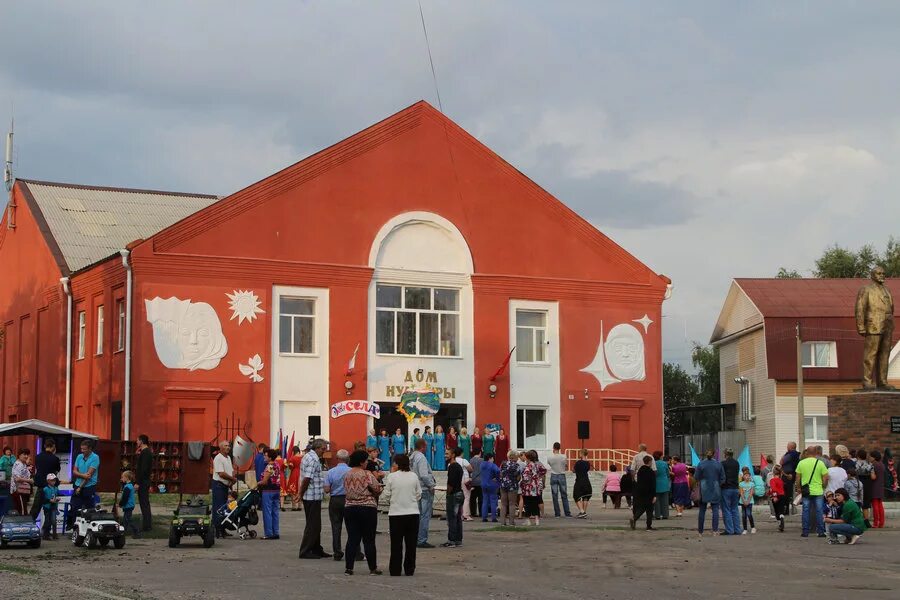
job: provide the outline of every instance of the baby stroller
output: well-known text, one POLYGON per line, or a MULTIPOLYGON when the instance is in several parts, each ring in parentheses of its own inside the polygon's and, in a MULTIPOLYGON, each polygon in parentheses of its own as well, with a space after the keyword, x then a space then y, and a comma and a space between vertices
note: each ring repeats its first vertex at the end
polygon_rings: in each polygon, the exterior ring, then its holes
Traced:
POLYGON ((242 540, 248 537, 257 538, 257 532, 249 528, 258 524, 259 520, 257 508, 260 498, 258 490, 249 490, 239 500, 233 500, 219 509, 222 529, 229 531, 237 531, 239 536, 242 540))

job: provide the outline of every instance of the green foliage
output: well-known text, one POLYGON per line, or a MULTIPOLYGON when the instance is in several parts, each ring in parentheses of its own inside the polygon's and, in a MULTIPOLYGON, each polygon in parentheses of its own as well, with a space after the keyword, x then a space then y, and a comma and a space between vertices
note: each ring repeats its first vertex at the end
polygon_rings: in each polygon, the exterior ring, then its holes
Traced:
POLYGON ((695 341, 692 353, 692 363, 698 370, 697 380, 699 388, 697 404, 720 404, 720 382, 719 351, 717 347, 711 346, 704 346, 695 341))
POLYGON ((790 270, 784 267, 780 267, 776 276, 776 278, 781 279, 799 279, 803 277, 800 272, 796 270, 790 269, 790 270))
POLYGON ((699 390, 696 380, 679 365, 672 363, 663 363, 663 395, 665 415, 665 429, 667 433, 676 433, 682 431, 684 424, 684 415, 677 412, 668 412, 674 408, 681 408, 695 405, 699 390))
POLYGON ((814 276, 820 278, 868 278, 876 265, 884 268, 887 277, 900 277, 900 242, 891 237, 888 242, 883 253, 879 253, 871 244, 864 245, 856 251, 841 247, 835 244, 825 249, 821 257, 815 261, 814 276))

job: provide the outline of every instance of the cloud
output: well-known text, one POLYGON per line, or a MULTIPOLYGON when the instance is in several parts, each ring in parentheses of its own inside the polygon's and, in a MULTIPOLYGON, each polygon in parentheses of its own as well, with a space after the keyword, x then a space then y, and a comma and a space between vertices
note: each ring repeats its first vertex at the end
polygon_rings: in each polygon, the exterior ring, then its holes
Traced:
MULTIPOLYGON (((677 292, 665 306, 665 357, 685 362, 685 340, 707 338, 732 277, 773 275, 779 266, 806 269, 827 244, 884 243, 900 219, 896 191, 900 186, 900 46, 896 40, 897 3, 831 4, 812 12, 801 6, 774 4, 747 7, 726 3, 628 3, 423 1, 445 113, 657 271, 673 277, 677 292)), ((8 121, 14 103, 17 127, 16 167, 21 177, 226 194, 345 137, 422 98, 437 104, 416 3, 302 2, 233 3, 161 0, 149 6, 86 0, 76 3, 15 2, 4 12, 0 30, 0 122, 8 121)))

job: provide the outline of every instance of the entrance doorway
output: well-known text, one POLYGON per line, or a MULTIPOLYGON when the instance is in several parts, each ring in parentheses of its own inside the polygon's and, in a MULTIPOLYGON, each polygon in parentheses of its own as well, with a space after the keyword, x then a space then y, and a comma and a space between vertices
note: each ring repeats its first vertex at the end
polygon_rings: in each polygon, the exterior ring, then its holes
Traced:
POLYGON ((433 430, 436 430, 437 426, 441 426, 445 434, 448 433, 450 425, 455 427, 457 432, 467 425, 467 406, 464 404, 442 404, 434 418, 434 425, 433 430))
POLYGON ((374 426, 376 430, 376 435, 380 435, 382 429, 386 430, 389 436, 395 435, 397 428, 400 428, 402 433, 406 437, 408 445, 408 424, 406 418, 397 408, 397 403, 377 403, 380 408, 381 418, 375 420, 374 426))

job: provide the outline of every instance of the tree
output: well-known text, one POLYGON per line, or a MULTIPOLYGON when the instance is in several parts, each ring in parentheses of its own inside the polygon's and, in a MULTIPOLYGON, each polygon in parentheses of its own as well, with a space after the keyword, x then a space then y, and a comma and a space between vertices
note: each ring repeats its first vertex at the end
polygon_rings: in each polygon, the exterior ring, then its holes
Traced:
POLYGON ((697 404, 720 404, 720 383, 719 352, 718 347, 702 345, 695 341, 692 352, 692 365, 698 369, 697 380, 698 388, 697 404))
POLYGON ((676 435, 685 431, 685 420, 683 412, 671 412, 671 409, 689 407, 695 404, 699 389, 694 377, 692 376, 679 365, 672 363, 663 363, 663 395, 665 415, 665 430, 668 435, 676 435))
POLYGON ((781 279, 798 279, 803 278, 799 271, 791 269, 790 270, 784 267, 781 267, 776 275, 776 278, 781 279))

